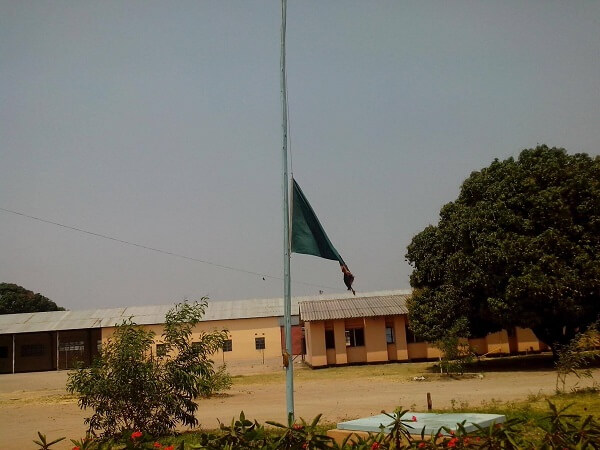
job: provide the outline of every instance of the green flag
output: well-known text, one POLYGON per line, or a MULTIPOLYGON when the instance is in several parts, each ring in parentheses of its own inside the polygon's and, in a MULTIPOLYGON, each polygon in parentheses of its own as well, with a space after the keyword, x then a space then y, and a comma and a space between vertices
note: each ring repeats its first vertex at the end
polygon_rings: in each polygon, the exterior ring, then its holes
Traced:
POLYGON ((348 289, 355 294, 352 284, 355 278, 327 236, 317 217, 296 181, 293 180, 292 224, 292 225, 291 242, 291 252, 313 255, 322 258, 339 261, 344 277, 344 282, 348 289))
POLYGON ((343 260, 330 241, 312 208, 295 180, 293 180, 292 226, 292 236, 291 238, 292 252, 312 255, 327 259, 339 261, 340 265, 345 265, 343 260))

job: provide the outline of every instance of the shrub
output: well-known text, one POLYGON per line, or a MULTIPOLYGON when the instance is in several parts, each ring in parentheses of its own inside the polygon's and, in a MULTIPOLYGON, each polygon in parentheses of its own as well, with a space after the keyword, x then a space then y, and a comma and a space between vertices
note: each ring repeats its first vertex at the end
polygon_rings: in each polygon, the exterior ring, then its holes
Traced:
POLYGON ((461 339, 457 336, 451 334, 436 342, 436 347, 442 352, 443 356, 441 357, 440 366, 442 373, 454 373, 463 374, 467 366, 473 362, 473 352, 466 340, 461 339))
POLYGON ((586 331, 579 333, 567 344, 561 346, 555 343, 556 353, 555 367, 557 372, 556 387, 556 393, 564 392, 566 383, 566 379, 568 375, 573 375, 579 378, 592 378, 592 373, 589 367, 592 362, 597 359, 599 355, 596 350, 600 344, 599 324, 596 322, 588 327, 586 331))
POLYGON ((123 435, 125 431, 138 430, 154 435, 164 435, 172 431, 178 423, 192 427, 198 424, 195 414, 198 407, 194 398, 216 391, 210 380, 218 380, 221 387, 227 387, 225 371, 215 372, 211 355, 221 348, 227 335, 225 330, 201 334, 195 342, 191 341, 193 327, 199 322, 205 311, 207 304, 204 297, 201 302, 179 303, 167 313, 162 338, 164 351, 160 356, 152 354, 151 349, 155 336, 153 332, 139 327, 129 319, 117 326, 114 335, 103 346, 100 356, 90 368, 79 368, 69 374, 67 385, 68 392, 79 394, 78 404, 83 409, 92 408, 94 412, 91 417, 85 419, 90 434, 107 438, 123 435))

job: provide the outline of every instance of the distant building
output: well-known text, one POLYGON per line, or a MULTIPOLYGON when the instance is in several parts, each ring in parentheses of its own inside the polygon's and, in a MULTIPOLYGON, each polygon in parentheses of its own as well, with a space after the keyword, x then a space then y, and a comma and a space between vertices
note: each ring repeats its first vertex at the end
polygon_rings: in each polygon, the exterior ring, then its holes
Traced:
MULTIPOLYGON (((409 293, 405 291, 387 291, 354 296, 345 294, 292 298, 293 354, 305 356, 308 364, 313 367, 361 363, 434 359, 440 355, 436 348, 415 338, 407 327, 405 303, 409 293)), ((115 325, 131 317, 132 321, 156 333, 152 352, 161 352, 161 336, 166 312, 174 305, 158 305, 76 311, 61 311, 0 315, 0 373, 11 373, 68 369, 80 361, 88 365, 99 353, 102 343, 114 333, 115 325)), ((281 356, 283 344, 283 299, 276 298, 227 301, 211 301, 201 323, 193 330, 195 335, 203 331, 227 329, 229 337, 221 351, 212 358, 217 362, 254 365, 281 356)), ((495 333, 483 339, 470 340, 480 353, 492 353, 505 354, 546 349, 529 330, 518 329, 509 336, 506 332, 495 333)))

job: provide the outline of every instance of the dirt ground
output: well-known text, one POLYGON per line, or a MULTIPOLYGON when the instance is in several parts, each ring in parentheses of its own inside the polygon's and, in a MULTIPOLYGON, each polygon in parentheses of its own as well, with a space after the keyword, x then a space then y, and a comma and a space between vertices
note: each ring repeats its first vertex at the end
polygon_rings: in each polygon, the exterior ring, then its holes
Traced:
MULTIPOLYGON (((382 410, 390 411, 399 405, 417 411, 426 411, 426 393, 431 392, 434 409, 467 403, 474 406, 493 399, 505 401, 526 399, 529 394, 554 393, 556 374, 551 371, 486 372, 482 378, 455 380, 414 381, 409 378, 399 379, 369 377, 355 378, 343 383, 337 378, 318 377, 308 380, 295 380, 295 414, 308 420, 322 412, 324 422, 335 422, 377 414, 382 410)), ((64 388, 67 377, 67 371, 0 375, 0 448, 5 450, 36 448, 32 443, 38 429, 51 439, 67 435, 68 440, 53 448, 57 450, 73 448, 68 439, 78 439, 86 435, 83 419, 91 413, 79 409, 75 398, 68 396, 64 388)), ((267 420, 285 421, 285 382, 235 384, 227 395, 200 401, 197 416, 203 428, 216 428, 219 420, 227 423, 243 409, 247 417, 263 422, 267 420)), ((232 374, 257 373, 282 370, 274 363, 252 368, 230 367, 232 374)), ((593 380, 580 380, 580 386, 591 384, 593 380)), ((596 370, 593 378, 598 379, 600 370, 596 370)))

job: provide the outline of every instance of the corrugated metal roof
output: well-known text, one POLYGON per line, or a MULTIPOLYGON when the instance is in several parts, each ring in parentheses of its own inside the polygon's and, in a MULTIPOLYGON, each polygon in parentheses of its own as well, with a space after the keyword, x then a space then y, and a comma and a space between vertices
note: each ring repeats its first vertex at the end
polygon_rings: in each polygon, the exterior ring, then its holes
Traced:
POLYGON ((301 321, 311 321, 328 320, 365 317, 382 316, 404 314, 408 313, 406 302, 410 295, 404 291, 398 291, 394 293, 382 293, 379 295, 368 294, 361 296, 351 297, 340 299, 335 299, 315 301, 301 301, 299 304, 301 321))
MULTIPOLYGON (((131 317, 133 322, 141 325, 160 324, 164 323, 166 313, 174 304, 164 305, 135 306, 119 308, 98 309, 79 311, 59 311, 0 315, 0 334, 13 334, 33 332, 111 327, 131 317)), ((271 317, 280 317, 284 315, 283 298, 271 298, 269 299, 254 299, 223 301, 209 301, 208 306, 202 321, 228 320, 235 319, 271 317)), ((325 301, 336 301, 341 302, 345 299, 364 301, 365 298, 391 298, 411 291, 385 291, 367 294, 355 297, 350 294, 339 294, 299 297, 292 298, 292 315, 297 316, 299 312, 299 303, 321 303, 325 301)))

